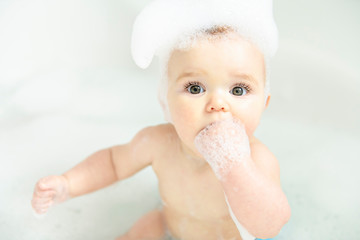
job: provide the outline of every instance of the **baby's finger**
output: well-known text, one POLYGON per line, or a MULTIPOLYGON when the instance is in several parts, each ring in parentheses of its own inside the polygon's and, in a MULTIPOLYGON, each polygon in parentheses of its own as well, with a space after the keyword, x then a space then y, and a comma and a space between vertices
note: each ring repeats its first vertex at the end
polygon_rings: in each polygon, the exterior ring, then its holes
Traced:
POLYGON ((53 201, 53 198, 49 197, 45 198, 35 197, 35 196, 31 199, 31 203, 38 204, 48 203, 47 202, 53 201))
POLYGON ((34 209, 37 209, 48 208, 54 204, 54 202, 53 198, 39 198, 35 197, 31 200, 31 204, 34 209))
POLYGON ((52 200, 53 202, 53 198, 38 198, 36 197, 32 199, 32 203, 35 205, 36 204, 46 204, 51 202, 52 200))
POLYGON ((39 190, 34 192, 34 196, 32 197, 37 198, 54 198, 56 194, 56 191, 52 190, 39 190))
POLYGON ((32 205, 33 209, 40 213, 42 211, 47 211, 52 205, 51 203, 41 204, 36 204, 36 203, 32 205))
POLYGON ((33 210, 38 214, 45 214, 47 211, 48 213, 48 211, 51 206, 52 205, 37 205, 33 207, 33 210))
POLYGON ((39 212, 41 211, 37 212, 33 207, 32 210, 32 211, 35 218, 39 219, 43 219, 46 215, 47 211, 41 212, 43 211, 39 212))

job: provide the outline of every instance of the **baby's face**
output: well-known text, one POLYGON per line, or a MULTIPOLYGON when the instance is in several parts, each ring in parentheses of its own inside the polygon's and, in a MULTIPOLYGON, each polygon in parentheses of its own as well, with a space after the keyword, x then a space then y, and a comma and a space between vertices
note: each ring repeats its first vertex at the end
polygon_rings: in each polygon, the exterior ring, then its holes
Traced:
POLYGON ((265 82, 265 69, 263 56, 259 50, 252 44, 234 35, 231 39, 210 41, 204 40, 200 40, 194 47, 189 50, 175 50, 170 57, 168 65, 168 92, 167 99, 171 120, 181 140, 192 152, 196 153, 194 144, 194 140, 197 134, 210 123, 221 120, 231 118, 239 119, 245 126, 247 135, 252 136, 259 123, 261 115, 264 109, 265 96, 264 92, 265 82))

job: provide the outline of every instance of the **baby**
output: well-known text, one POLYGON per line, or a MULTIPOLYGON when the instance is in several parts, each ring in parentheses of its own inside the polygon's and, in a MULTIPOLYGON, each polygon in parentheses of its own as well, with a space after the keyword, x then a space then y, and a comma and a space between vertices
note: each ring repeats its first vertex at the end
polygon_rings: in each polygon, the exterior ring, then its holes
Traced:
MULTIPOLYGON (((262 113, 269 104, 270 96, 267 89, 267 60, 269 49, 266 45, 257 44, 253 33, 247 35, 241 28, 235 18, 228 18, 229 21, 211 21, 211 25, 197 25, 195 16, 191 22, 188 9, 196 9, 196 3, 206 13, 204 1, 195 1, 190 5, 183 4, 186 0, 158 0, 145 9, 136 22, 133 38, 134 59, 139 66, 146 67, 154 54, 158 54, 162 62, 163 83, 161 102, 169 123, 145 128, 138 133, 128 144, 111 147, 95 153, 63 175, 46 177, 39 180, 35 187, 32 204, 37 213, 43 214, 54 204, 100 189, 127 178, 144 168, 151 165, 158 178, 162 207, 152 211, 144 216, 124 235, 118 238, 122 240, 141 239, 166 239, 170 236, 175 239, 194 240, 241 239, 270 238, 277 235, 290 216, 290 207, 280 185, 279 166, 275 157, 264 144, 254 137, 254 132, 259 123, 262 113), (168 7, 166 13, 178 19, 187 12, 186 18, 192 26, 188 28, 178 28, 179 32, 173 32, 166 36, 151 34, 146 38, 135 33, 144 24, 151 24, 151 16, 162 18, 153 11, 168 7), (166 43, 153 39, 154 45, 149 44, 153 38, 166 38, 166 43), (141 39, 148 44, 141 47, 141 39), (174 11, 170 9, 181 1, 174 11), (136 53, 135 47, 143 50, 136 53), (192 27, 196 29, 192 32, 188 30, 192 27)), ((237 3, 246 1, 219 1, 222 5, 227 2, 230 12, 239 10, 237 3)), ((217 8, 217 1, 207 1, 213 4, 209 9, 217 9, 221 13, 224 9, 217 8)), ((173 29, 170 20, 163 23, 173 29)), ((166 32, 166 26, 157 26, 166 32)), ((254 2, 259 0, 248 0, 254 2)))

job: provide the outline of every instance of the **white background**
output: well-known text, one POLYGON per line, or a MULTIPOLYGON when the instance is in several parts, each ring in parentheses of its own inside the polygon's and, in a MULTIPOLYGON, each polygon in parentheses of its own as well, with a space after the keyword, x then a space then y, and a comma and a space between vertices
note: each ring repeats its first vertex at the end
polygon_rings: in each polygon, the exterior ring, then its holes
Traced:
MULTIPOLYGON (((32 215, 30 204, 33 188, 37 180, 46 175, 62 173, 96 150, 129 141, 136 132, 145 126, 163 123, 163 116, 157 101, 157 64, 153 63, 148 70, 139 70, 132 61, 130 53, 130 41, 132 25, 136 16, 148 0, 64 0, 60 1, 30 0, 26 1, 0 0, 0 239, 112 239, 127 230, 138 217, 159 204, 155 175, 148 169, 123 182, 89 195, 75 199, 53 208, 45 218, 39 219, 32 215)), ((357 239, 360 235, 360 177, 359 173, 360 163, 360 59, 360 14, 360 2, 354 0, 332 1, 296 1, 274 0, 274 12, 280 34, 280 48, 272 63, 271 80, 272 99, 256 135, 278 156, 281 167, 282 184, 292 206, 292 218, 276 239, 357 239)))

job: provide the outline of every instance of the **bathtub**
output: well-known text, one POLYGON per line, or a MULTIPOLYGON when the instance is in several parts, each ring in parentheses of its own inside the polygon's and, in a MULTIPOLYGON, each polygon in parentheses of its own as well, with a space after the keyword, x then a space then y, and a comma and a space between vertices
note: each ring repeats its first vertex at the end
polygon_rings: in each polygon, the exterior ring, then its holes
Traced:
MULTIPOLYGON (((126 143, 143 127, 163 123, 163 116, 157 100, 157 66, 155 62, 145 71, 138 69, 131 60, 129 44, 132 24, 137 13, 148 1, 55 1, 33 0, 28 2, 6 1, 0 2, 0 101, 0 239, 112 239, 125 232, 140 217, 160 204, 156 178, 150 167, 145 169, 131 178, 94 193, 74 199, 51 209, 45 217, 35 217, 32 212, 30 202, 34 185, 40 177, 55 174, 61 174, 95 151, 112 145, 126 143)), ((274 4, 274 10, 280 33, 280 48, 272 63, 270 79, 272 98, 256 134, 272 151, 280 161, 282 186, 289 200, 292 210, 292 217, 275 239, 281 240, 328 239, 358 239, 360 235, 360 176, 358 172, 360 165, 360 60, 359 2, 346 0, 340 2, 307 0, 296 3, 283 0, 276 0, 274 4)))

